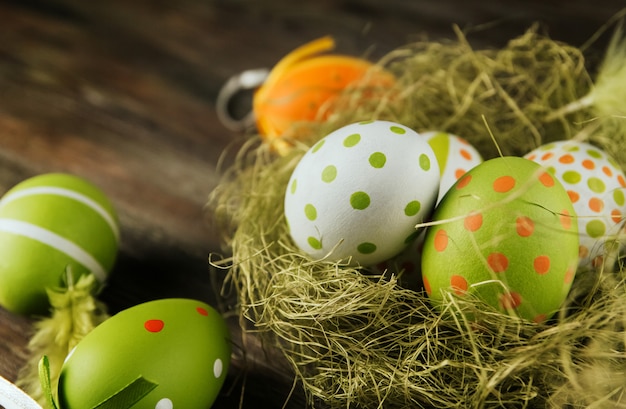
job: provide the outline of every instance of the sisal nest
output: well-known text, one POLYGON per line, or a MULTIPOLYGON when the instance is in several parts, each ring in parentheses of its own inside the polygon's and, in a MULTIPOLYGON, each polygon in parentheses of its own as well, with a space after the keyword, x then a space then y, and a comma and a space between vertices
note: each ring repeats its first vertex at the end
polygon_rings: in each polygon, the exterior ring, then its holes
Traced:
POLYGON ((573 138, 585 139, 603 148, 623 166, 626 162, 626 129, 618 103, 607 97, 607 90, 624 92, 626 47, 617 34, 597 75, 590 72, 581 49, 549 39, 534 27, 501 49, 474 50, 460 31, 455 41, 417 43, 395 50, 380 63, 397 76, 397 85, 375 101, 363 98, 355 88, 334 103, 333 114, 326 121, 306 124, 310 138, 297 141, 288 155, 278 156, 252 137, 209 199, 208 209, 214 214, 225 242, 232 253, 227 282, 238 294, 242 326, 260 334, 268 348, 278 348, 288 360, 310 403, 333 408, 453 408, 626 407, 626 273, 618 256, 588 271, 579 271, 568 300, 551 321, 539 325, 496 312, 476 299, 449 296, 442 312, 433 309, 424 293, 400 286, 401 270, 378 276, 361 268, 306 258, 291 241, 283 214, 284 192, 292 170, 308 147, 334 129, 360 120, 383 119, 399 122, 420 132, 436 130, 454 133, 470 141, 487 158, 502 155, 522 155, 545 142, 573 138))

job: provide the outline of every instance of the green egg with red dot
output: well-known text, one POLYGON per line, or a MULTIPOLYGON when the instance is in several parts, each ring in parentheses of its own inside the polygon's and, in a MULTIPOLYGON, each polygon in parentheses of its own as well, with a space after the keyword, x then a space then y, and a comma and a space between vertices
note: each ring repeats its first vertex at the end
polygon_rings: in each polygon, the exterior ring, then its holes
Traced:
POLYGON ((146 302, 119 312, 98 326, 77 344, 63 365, 59 380, 58 397, 60 409, 90 409, 98 407, 121 409, 207 409, 214 403, 224 382, 230 363, 231 344, 226 322, 216 310, 207 304, 196 300, 177 298, 146 302))
POLYGON ((471 293, 501 312, 538 322, 546 320, 558 310, 566 298, 574 278, 578 261, 578 230, 575 211, 565 189, 560 182, 538 164, 527 159, 515 157, 500 157, 481 163, 458 180, 442 199, 433 216, 435 224, 427 230, 422 257, 422 276, 426 292, 434 305, 441 305, 446 293, 453 293, 461 297, 471 293))

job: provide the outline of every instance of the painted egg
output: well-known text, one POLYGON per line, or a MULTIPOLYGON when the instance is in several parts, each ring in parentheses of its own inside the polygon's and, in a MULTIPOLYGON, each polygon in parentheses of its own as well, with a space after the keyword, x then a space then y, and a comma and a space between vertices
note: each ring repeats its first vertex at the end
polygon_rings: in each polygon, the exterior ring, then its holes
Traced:
POLYGON ((344 260, 365 266, 376 264, 397 254, 405 248, 417 235, 415 225, 426 219, 432 212, 438 192, 439 180, 439 170, 434 153, 424 138, 409 128, 396 123, 385 121, 372 121, 348 125, 331 133, 314 145, 301 159, 292 174, 286 190, 284 208, 291 235, 297 246, 313 258, 318 259, 328 256, 333 260, 344 260))
POLYGON ((0 286, 0 304, 11 311, 26 314, 46 314, 49 307, 46 289, 59 286, 66 269, 70 268, 75 278, 85 274, 92 274, 102 283, 115 262, 119 240, 119 227, 116 213, 111 203, 101 190, 86 180, 69 174, 51 173, 36 176, 21 182, 8 191, 0 201, 0 286))
POLYGON ((503 157, 486 161, 466 173, 446 194, 433 215, 434 225, 427 230, 423 251, 422 274, 425 290, 435 306, 440 304, 446 291, 455 293, 460 296, 471 293, 495 308, 507 313, 538 322, 547 319, 557 310, 567 296, 575 274, 578 257, 578 235, 575 211, 564 187, 551 175, 534 162, 520 157, 503 157))
POLYGON ((58 394, 59 406, 64 409, 89 409, 99 407, 114 407, 118 409, 173 409, 177 408, 206 409, 213 404, 224 382, 230 362, 230 345, 228 328, 222 316, 213 308, 202 302, 189 299, 163 299, 140 304, 118 313, 102 323, 80 341, 70 354, 63 365, 59 379, 58 394))
POLYGON ((461 176, 474 167, 483 162, 481 154, 466 140, 456 135, 444 132, 427 132, 419 134, 427 139, 435 154, 440 168, 441 176, 439 194, 437 201, 438 204, 444 195, 450 188, 461 176))
POLYGON ((257 127, 263 139, 280 153, 288 152, 289 145, 284 138, 285 134, 295 123, 322 120, 330 115, 329 104, 350 86, 368 89, 362 95, 371 99, 375 88, 387 88, 393 85, 395 80, 392 74, 363 59, 344 55, 328 55, 320 54, 333 48, 335 44, 331 37, 323 37, 299 47, 276 64, 263 85, 255 92, 253 100, 253 109, 257 123, 257 127))
POLYGON ((588 143, 571 140, 546 144, 528 153, 525 157, 542 165, 560 181, 566 189, 577 213, 580 238, 580 267, 600 264, 606 247, 615 244, 615 236, 620 233, 626 211, 626 178, 622 169, 607 153, 588 143))
MULTIPOLYGON (((419 134, 427 140, 436 156, 440 171, 440 184, 437 202, 438 204, 444 195, 460 177, 483 161, 482 156, 469 142, 458 136, 443 132, 427 132, 419 134)), ((399 276, 399 282, 401 286, 415 290, 422 290, 421 267, 421 256, 424 238, 423 229, 421 234, 404 250, 398 255, 387 261, 377 264, 373 269, 375 273, 393 273, 399 276)))

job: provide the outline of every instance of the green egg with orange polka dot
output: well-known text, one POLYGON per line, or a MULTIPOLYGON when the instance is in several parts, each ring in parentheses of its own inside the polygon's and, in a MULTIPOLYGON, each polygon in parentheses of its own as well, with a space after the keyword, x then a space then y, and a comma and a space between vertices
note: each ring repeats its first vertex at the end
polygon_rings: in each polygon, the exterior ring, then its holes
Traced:
POLYGON ((208 304, 192 299, 175 298, 150 301, 119 312, 98 326, 77 344, 64 363, 59 377, 58 398, 59 409, 93 409, 97 408, 128 409, 207 409, 214 403, 224 382, 229 367, 231 349, 228 327, 222 316, 208 304))
POLYGON ((435 224, 428 229, 423 249, 422 274, 425 289, 433 304, 440 305, 446 294, 466 295, 471 293, 501 312, 538 322, 546 320, 556 312, 566 298, 574 278, 578 261, 578 233, 575 210, 563 185, 534 161, 516 157, 501 157, 486 161, 469 171, 457 181, 444 197, 433 216, 435 224))
POLYGON ((103 191, 92 183, 78 176, 60 173, 48 173, 29 178, 16 185, 5 194, 0 201, 0 305, 13 312, 25 314, 47 314, 49 307, 46 289, 59 287, 67 269, 76 277, 85 274, 93 274, 99 283, 103 283, 115 263, 119 242, 119 223, 114 207, 103 191))
POLYGON ((292 239, 299 248, 314 259, 325 259, 367 266, 386 260, 402 251, 419 233, 414 227, 429 217, 435 205, 439 189, 440 174, 436 156, 425 138, 404 125, 387 121, 370 121, 347 125, 327 135, 306 152, 295 167, 285 191, 284 212, 292 239))

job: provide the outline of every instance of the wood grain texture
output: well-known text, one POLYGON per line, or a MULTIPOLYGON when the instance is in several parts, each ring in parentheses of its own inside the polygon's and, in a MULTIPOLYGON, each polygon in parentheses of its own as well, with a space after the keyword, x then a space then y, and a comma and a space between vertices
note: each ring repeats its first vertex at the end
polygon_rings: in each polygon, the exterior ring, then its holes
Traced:
MULTIPOLYGON (((232 310, 232 301, 217 296, 223 272, 209 274, 207 253, 220 251, 220 244, 207 226, 211 216, 203 208, 208 194, 219 180, 218 163, 225 149, 241 138, 221 126, 215 112, 215 100, 220 87, 232 75, 251 68, 271 67, 280 57, 304 42, 330 33, 337 39, 339 52, 376 58, 416 38, 453 38, 453 23, 470 32, 469 40, 477 46, 498 46, 518 35, 536 21, 554 38, 580 46, 624 5, 623 0, 585 1, 497 1, 309 0, 298 2, 286 0, 198 0, 160 1, 0 0, 0 194, 28 176, 58 170, 81 175, 98 185, 109 195, 119 212, 122 228, 122 244, 119 259, 106 287, 100 296, 113 313, 143 301, 171 296, 194 297, 232 310)), ((216 407, 282 407, 292 388, 292 377, 281 358, 263 350, 258 340, 250 334, 243 341, 236 317, 230 319, 234 337, 241 349, 235 350, 233 370, 216 407)), ((33 319, 16 316, 0 308, 0 374, 13 380, 25 359, 33 319)), ((298 387, 286 407, 301 408, 305 402, 298 387)), ((607 34, 592 46, 591 58, 600 56, 607 39, 607 34)))

